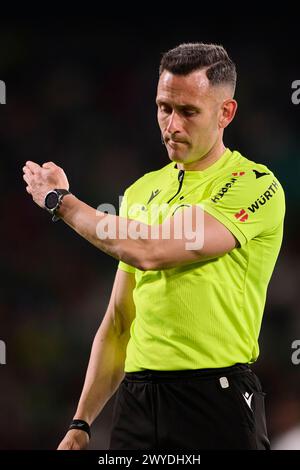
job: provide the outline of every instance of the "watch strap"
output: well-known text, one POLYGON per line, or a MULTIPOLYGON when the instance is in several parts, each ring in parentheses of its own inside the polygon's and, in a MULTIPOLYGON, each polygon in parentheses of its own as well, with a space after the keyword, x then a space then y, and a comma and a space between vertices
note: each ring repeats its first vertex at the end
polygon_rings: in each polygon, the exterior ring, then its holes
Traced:
POLYGON ((54 191, 57 191, 60 195, 64 196, 68 194, 72 194, 71 193, 70 191, 65 189, 61 189, 55 188, 54 191))
POLYGON ((58 195, 58 203, 57 207, 53 210, 52 222, 56 222, 61 219, 60 218, 56 213, 57 209, 60 207, 62 200, 65 195, 72 194, 69 190, 56 188, 52 190, 55 191, 58 195))

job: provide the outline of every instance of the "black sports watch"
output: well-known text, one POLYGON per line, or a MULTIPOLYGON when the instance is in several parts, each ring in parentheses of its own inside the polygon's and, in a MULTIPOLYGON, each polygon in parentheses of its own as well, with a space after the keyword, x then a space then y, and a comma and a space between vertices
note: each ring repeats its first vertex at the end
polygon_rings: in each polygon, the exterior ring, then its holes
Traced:
POLYGON ((45 208, 52 214, 52 221, 55 222, 59 220, 59 218, 56 214, 57 209, 60 207, 63 197, 69 194, 71 194, 71 192, 65 189, 53 189, 47 193, 45 197, 44 204, 45 208))

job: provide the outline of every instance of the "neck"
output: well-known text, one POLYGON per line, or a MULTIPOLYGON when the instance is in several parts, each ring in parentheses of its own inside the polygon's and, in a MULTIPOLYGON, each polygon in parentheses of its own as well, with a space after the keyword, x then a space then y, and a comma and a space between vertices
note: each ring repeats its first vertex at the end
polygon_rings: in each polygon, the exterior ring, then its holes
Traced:
POLYGON ((208 153, 201 157, 201 159, 188 163, 177 163, 177 168, 182 170, 193 171, 200 171, 205 169, 209 167, 219 159, 224 153, 226 149, 222 141, 216 144, 210 149, 208 153))

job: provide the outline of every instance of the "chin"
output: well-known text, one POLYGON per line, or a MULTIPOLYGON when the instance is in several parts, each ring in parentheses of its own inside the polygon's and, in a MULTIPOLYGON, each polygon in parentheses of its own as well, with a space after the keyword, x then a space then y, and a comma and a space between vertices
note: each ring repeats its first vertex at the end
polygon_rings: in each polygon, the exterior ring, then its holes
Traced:
POLYGON ((170 151, 169 150, 168 155, 170 160, 175 162, 178 163, 185 163, 187 159, 187 156, 185 155, 180 154, 179 152, 173 151, 174 152, 170 151))

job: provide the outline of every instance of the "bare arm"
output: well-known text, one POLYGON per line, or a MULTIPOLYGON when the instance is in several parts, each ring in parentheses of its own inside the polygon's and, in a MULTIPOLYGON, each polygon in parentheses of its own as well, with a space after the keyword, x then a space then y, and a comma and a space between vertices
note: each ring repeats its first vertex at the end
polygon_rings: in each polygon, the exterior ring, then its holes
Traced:
POLYGON ((93 209, 72 195, 66 197, 59 211, 60 215, 67 224, 98 248, 110 255, 142 270, 152 270, 165 269, 212 258, 222 255, 236 247, 236 240, 233 234, 219 221, 198 206, 192 206, 176 212, 172 217, 167 218, 163 224, 155 226, 147 225, 141 222, 103 213, 93 209), (152 235, 156 229, 156 236, 152 235))
MULTIPOLYGON (((74 418, 86 420, 90 425, 102 410, 108 400, 114 393, 118 387, 124 376, 124 367, 127 344, 130 336, 130 326, 135 316, 135 309, 132 294, 135 284, 134 275, 118 270, 115 279, 109 304, 105 315, 100 327, 95 336, 92 348, 83 388, 77 409, 74 418)), ((58 449, 69 449, 82 448, 86 446, 88 442, 88 436, 84 431, 78 430, 70 430, 66 435, 58 449)))
MULTIPOLYGON (((182 211, 178 211, 171 217, 167 218, 163 224, 154 227, 140 222, 97 211, 80 200, 73 195, 69 195, 64 198, 58 214, 65 222, 79 234, 104 252, 115 258, 123 261, 142 270, 155 270, 168 268, 221 256, 236 247, 236 240, 233 234, 220 222, 197 206, 187 207, 182 211), (153 228, 157 230, 156 236, 153 236, 153 228)), ((47 191, 55 187, 68 188, 68 182, 63 170, 51 162, 44 164, 43 168, 32 162, 27 162, 24 172, 24 178, 28 185, 27 190, 39 206, 44 207, 44 198, 47 191)))

